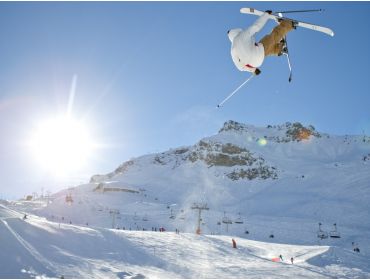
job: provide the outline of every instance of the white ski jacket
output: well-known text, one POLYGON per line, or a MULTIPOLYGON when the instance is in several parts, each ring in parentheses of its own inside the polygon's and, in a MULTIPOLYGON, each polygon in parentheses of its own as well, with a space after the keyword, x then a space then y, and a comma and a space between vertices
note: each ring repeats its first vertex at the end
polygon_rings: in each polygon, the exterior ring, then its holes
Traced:
POLYGON ((257 19, 250 27, 244 30, 240 29, 233 29, 228 31, 228 36, 232 44, 231 49, 231 53, 232 59, 237 68, 241 71, 246 71, 254 73, 257 68, 262 65, 265 56, 264 53, 264 46, 260 43, 256 43, 255 34, 261 30, 269 19, 269 13, 265 13, 257 19))

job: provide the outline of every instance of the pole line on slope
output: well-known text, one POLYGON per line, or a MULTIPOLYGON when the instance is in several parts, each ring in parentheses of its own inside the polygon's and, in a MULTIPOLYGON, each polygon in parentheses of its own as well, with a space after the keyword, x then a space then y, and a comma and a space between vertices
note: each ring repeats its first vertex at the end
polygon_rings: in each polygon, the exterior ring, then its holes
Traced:
POLYGON ((254 74, 253 74, 246 80, 237 88, 230 94, 220 103, 217 106, 217 108, 219 108, 228 100, 236 93, 237 93, 240 88, 241 88, 248 82, 253 78, 254 74))

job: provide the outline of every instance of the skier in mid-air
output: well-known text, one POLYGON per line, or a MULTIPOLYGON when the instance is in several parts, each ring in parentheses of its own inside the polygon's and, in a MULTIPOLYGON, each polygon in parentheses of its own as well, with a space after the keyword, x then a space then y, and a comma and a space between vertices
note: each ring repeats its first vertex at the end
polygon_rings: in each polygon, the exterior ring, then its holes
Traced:
POLYGON ((285 54, 286 56, 289 68, 289 77, 288 81, 291 82, 292 78, 292 70, 286 38, 286 34, 297 27, 300 27, 320 32, 334 37, 334 32, 330 28, 283 17, 282 13, 311 12, 323 10, 312 10, 288 11, 272 13, 272 11, 268 10, 264 12, 251 8, 241 8, 240 12, 244 14, 250 14, 260 16, 251 26, 244 30, 240 28, 228 30, 228 36, 231 42, 231 53, 232 59, 236 67, 241 71, 247 71, 252 73, 245 81, 217 105, 218 109, 256 75, 260 75, 261 71, 259 68, 262 64, 266 56, 277 56, 285 54), (271 32, 271 33, 265 36, 257 43, 254 35, 261 30, 269 19, 275 20, 279 23, 271 32))
POLYGON ((268 20, 271 13, 271 11, 266 11, 263 15, 258 18, 251 26, 244 30, 239 28, 228 30, 228 36, 232 44, 231 49, 231 54, 233 62, 240 71, 247 71, 259 75, 261 72, 259 68, 262 64, 266 56, 278 56, 282 54, 285 46, 284 38, 288 32, 295 28, 293 21, 289 20, 282 20, 272 31, 272 32, 264 37, 257 43, 254 35, 259 32, 264 26, 268 20))

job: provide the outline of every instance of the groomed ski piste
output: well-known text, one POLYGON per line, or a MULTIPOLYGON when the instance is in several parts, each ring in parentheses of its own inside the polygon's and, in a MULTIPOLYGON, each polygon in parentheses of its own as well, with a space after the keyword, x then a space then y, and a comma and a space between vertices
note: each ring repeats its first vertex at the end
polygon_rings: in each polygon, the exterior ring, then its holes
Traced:
POLYGON ((260 128, 231 121, 226 123, 216 135, 205 138, 192 146, 173 149, 162 153, 147 155, 127 161, 109 174, 92 176, 90 183, 65 189, 47 198, 0 202, 0 245, 1 278, 38 278, 42 277, 85 278, 370 278, 369 249, 370 148, 370 138, 366 136, 334 136, 316 132, 313 127, 304 127, 298 123, 260 128), (206 203, 209 210, 202 211, 201 235, 195 234, 198 214, 192 207, 195 203, 206 203), (318 238, 318 222, 325 234, 332 235, 335 222, 340 238, 318 238), (237 248, 232 248, 232 239, 236 240, 237 248), (358 247, 360 252, 353 251, 358 247))
POLYGON ((280 244, 255 241, 234 237, 237 241, 237 249, 231 247, 231 236, 217 235, 198 235, 190 233, 159 232, 118 230, 92 227, 85 227, 51 222, 39 217, 31 216, 23 221, 20 213, 0 207, 1 219, 0 223, 1 245, 0 257, 2 265, 1 274, 2 278, 47 278, 51 277, 78 278, 337 278, 368 278, 370 275, 358 268, 344 266, 352 263, 356 266, 368 264, 365 256, 355 255, 350 251, 327 246, 308 246, 280 244), (283 261, 277 262, 271 261, 275 258, 279 258, 280 253, 283 257, 283 261), (290 256, 295 256, 293 265, 290 256), (347 261, 344 265, 339 259, 347 261))

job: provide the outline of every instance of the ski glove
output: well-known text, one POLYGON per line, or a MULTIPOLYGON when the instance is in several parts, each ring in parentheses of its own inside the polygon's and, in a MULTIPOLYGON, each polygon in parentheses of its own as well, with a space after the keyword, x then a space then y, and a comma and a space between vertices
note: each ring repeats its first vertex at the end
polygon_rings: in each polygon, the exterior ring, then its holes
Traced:
POLYGON ((254 73, 256 76, 260 74, 261 73, 261 69, 260 71, 257 67, 254 73))

